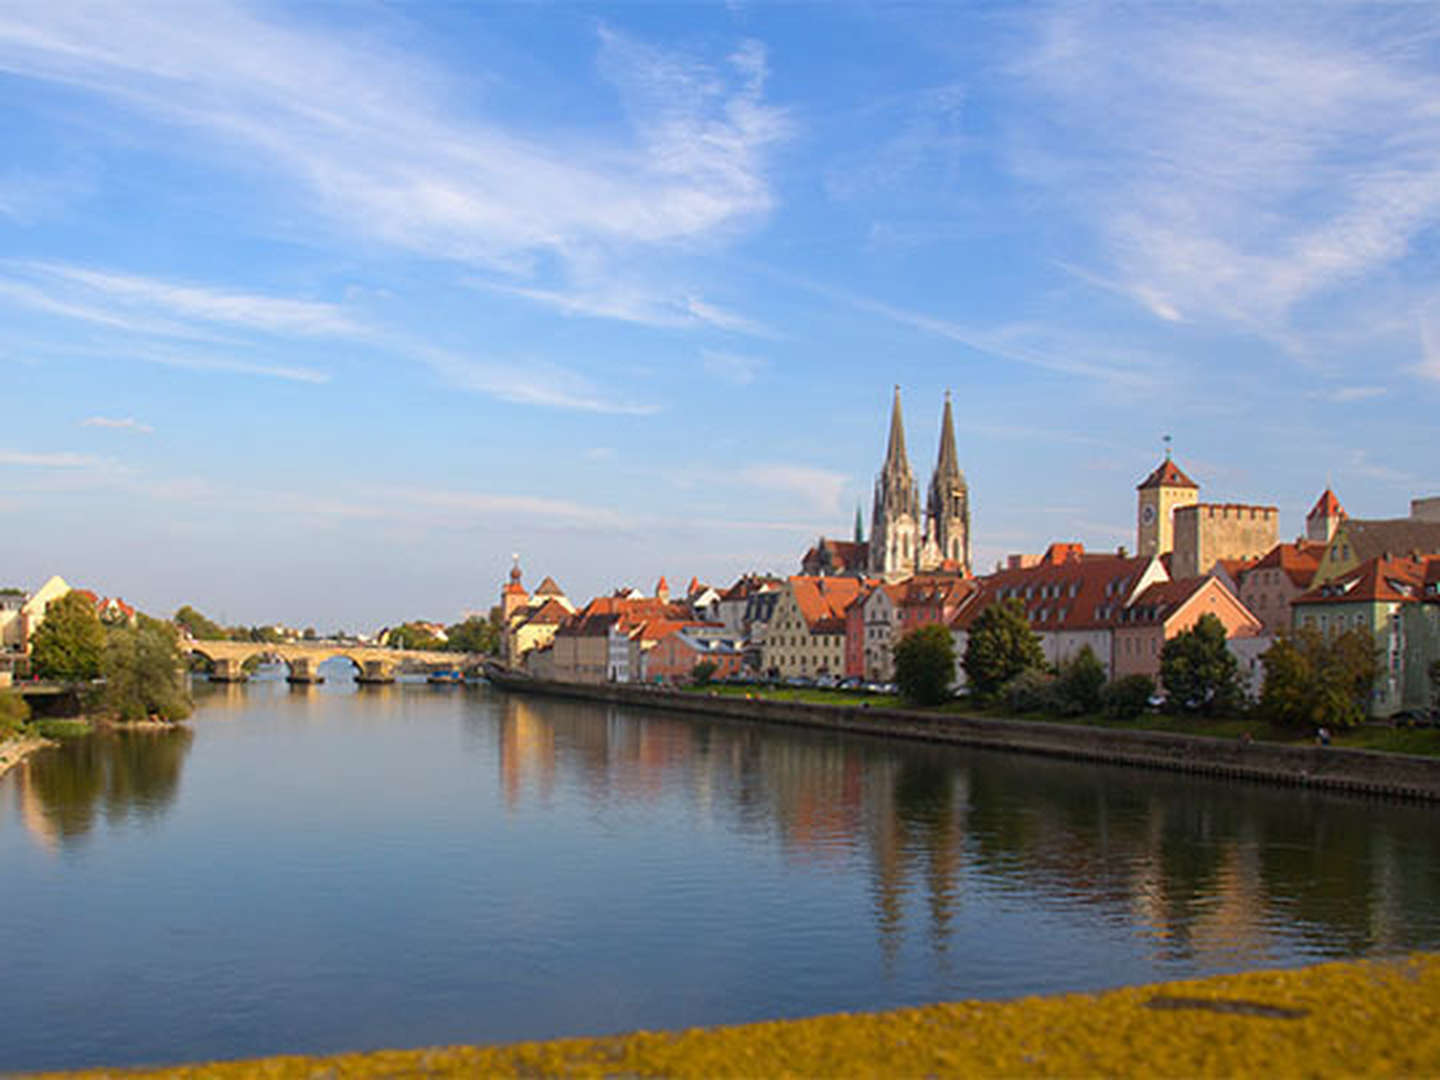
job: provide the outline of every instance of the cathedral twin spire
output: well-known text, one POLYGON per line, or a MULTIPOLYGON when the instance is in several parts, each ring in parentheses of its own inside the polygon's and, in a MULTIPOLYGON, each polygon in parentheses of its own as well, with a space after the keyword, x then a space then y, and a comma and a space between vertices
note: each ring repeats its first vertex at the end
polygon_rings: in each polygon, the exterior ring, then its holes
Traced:
POLYGON ((936 467, 930 482, 922 527, 918 487, 911 471, 906 452, 899 386, 895 388, 886 456, 875 485, 869 556, 870 570, 895 580, 920 572, 952 567, 968 574, 970 561, 968 490, 956 453, 950 395, 946 394, 936 467))

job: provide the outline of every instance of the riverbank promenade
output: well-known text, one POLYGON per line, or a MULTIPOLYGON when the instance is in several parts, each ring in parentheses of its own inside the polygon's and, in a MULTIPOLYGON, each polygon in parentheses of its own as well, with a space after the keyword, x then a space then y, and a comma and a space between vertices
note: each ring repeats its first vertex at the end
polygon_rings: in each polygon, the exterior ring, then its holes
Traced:
MULTIPOLYGON (((241 1078, 535 1076, 793 1077, 1030 1076, 1415 1076, 1440 1074, 1440 955, 1419 954, 1395 959, 1333 963, 1296 970, 1227 975, 1089 994, 995 1002, 963 1002, 870 1014, 836 1015, 669 1033, 640 1033, 597 1039, 568 1039, 490 1047, 453 1047, 320 1057, 286 1057, 124 1072, 127 1077, 228 1080, 241 1078)), ((116 1074, 98 1070, 57 1076, 100 1077, 116 1074)))

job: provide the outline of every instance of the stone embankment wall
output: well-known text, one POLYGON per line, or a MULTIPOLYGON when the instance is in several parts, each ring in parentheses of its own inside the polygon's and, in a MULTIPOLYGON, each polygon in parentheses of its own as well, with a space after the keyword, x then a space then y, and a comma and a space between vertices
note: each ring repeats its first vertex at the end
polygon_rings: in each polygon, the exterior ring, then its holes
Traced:
POLYGON ((1390 796, 1440 801, 1440 759, 1330 747, 1291 746, 1175 734, 895 709, 774 701, 618 684, 601 685, 506 679, 503 687, 523 692, 719 717, 947 743, 1110 763, 1390 796))

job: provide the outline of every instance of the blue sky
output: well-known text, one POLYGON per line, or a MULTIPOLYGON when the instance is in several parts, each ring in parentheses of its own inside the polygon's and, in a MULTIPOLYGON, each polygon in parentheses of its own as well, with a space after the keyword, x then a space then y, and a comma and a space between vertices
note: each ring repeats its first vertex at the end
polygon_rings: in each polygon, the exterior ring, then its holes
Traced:
POLYGON ((955 394, 959 453, 971 487, 977 564, 1066 538, 1105 548, 1133 541, 1134 485, 1159 459, 1164 433, 1208 500, 1276 503, 1289 537, 1328 479, 1352 515, 1403 516, 1411 496, 1434 493, 1440 372, 1440 10, 1433 5, 378 4, 8 2, 0 7, 0 369, 7 406, 0 444, 1 583, 33 586, 53 571, 163 613, 187 601, 225 619, 359 627, 488 607, 516 550, 532 583, 548 572, 579 597, 664 575, 727 581, 746 568, 790 572, 816 534, 845 535, 880 463, 891 385, 903 386, 912 466, 928 480, 945 389, 955 394))

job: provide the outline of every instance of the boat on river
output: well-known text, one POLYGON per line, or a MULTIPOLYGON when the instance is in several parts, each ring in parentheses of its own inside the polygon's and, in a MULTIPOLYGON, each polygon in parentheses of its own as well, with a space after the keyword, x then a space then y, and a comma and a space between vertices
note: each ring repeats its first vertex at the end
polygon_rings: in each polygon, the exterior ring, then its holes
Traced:
POLYGON ((427 677, 427 683, 438 685, 452 685, 463 684, 465 680, 462 672, 457 669, 443 669, 430 672, 427 677))

